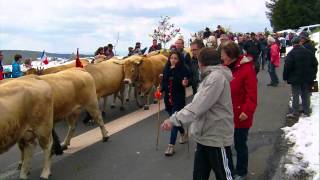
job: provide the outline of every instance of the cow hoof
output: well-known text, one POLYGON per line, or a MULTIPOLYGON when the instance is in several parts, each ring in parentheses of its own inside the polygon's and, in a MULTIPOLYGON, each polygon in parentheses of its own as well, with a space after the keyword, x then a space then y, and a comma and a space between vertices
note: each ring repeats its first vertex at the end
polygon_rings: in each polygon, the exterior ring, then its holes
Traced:
POLYGON ((149 110, 149 106, 144 106, 144 110, 149 110))
POLYGON ((102 140, 104 141, 102 142, 107 142, 109 138, 109 136, 105 137, 104 136, 102 140))
POLYGON ((120 107, 120 111, 124 111, 126 109, 124 107, 120 107))
POLYGON ((23 163, 19 163, 17 169, 17 170, 21 170, 22 164, 23 163))
POLYGON ((111 109, 115 108, 115 105, 111 105, 111 109))
POLYGON ((128 99, 127 97, 126 102, 129 102, 129 98, 128 99))

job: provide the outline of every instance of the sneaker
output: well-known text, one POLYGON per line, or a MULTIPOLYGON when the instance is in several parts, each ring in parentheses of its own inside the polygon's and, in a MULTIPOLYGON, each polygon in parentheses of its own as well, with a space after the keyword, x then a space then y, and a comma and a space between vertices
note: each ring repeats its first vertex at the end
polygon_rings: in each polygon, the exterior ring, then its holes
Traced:
POLYGON ((302 113, 301 116, 304 117, 310 117, 310 113, 302 113))
POLYGON ((179 140, 180 145, 181 144, 185 144, 188 140, 188 136, 185 132, 184 134, 181 134, 179 140))
POLYGON ((298 117, 296 114, 292 113, 289 113, 285 116, 288 118, 293 118, 298 117))
POLYGON ((174 145, 169 144, 166 151, 165 152, 165 156, 171 156, 175 153, 174 149, 174 145))
POLYGON ((246 180, 247 179, 247 175, 239 176, 240 175, 235 175, 234 180, 246 180))

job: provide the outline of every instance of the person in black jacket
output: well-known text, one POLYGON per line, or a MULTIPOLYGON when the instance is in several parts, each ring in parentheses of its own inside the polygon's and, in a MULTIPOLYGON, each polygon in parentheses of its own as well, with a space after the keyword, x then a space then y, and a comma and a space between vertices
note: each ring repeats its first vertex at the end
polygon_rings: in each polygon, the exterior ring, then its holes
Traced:
POLYGON ((304 116, 309 116, 311 112, 310 107, 310 88, 311 84, 316 78, 318 62, 314 54, 309 50, 299 44, 300 40, 299 36, 292 39, 293 48, 288 54, 285 61, 284 69, 283 74, 283 78, 287 83, 291 85, 293 99, 292 104, 292 113, 287 114, 287 117, 291 118, 299 116, 299 96, 301 96, 304 116))
POLYGON ((249 54, 253 57, 253 61, 255 66, 256 73, 258 74, 260 67, 259 57, 261 50, 260 51, 260 46, 259 42, 256 38, 256 34, 252 32, 249 40, 245 42, 244 46, 244 50, 245 50, 247 54, 249 54))
POLYGON ((300 40, 300 44, 304 46, 305 48, 309 50, 314 54, 315 54, 316 50, 316 49, 309 38, 309 36, 307 32, 301 32, 299 35, 300 40))
MULTIPOLYGON (((170 116, 175 112, 180 110, 186 105, 185 98, 186 94, 185 89, 188 85, 188 80, 190 77, 190 75, 183 63, 181 55, 179 52, 173 51, 170 55, 167 63, 165 66, 163 73, 163 78, 162 82, 161 89, 164 93, 164 97, 165 109, 170 116)), ((171 131, 171 135, 169 144, 167 149, 165 153, 166 156, 170 156, 174 154, 174 144, 175 146, 178 131, 180 132, 181 136, 179 143, 182 144, 187 141, 187 136, 183 127, 173 127, 171 131)))

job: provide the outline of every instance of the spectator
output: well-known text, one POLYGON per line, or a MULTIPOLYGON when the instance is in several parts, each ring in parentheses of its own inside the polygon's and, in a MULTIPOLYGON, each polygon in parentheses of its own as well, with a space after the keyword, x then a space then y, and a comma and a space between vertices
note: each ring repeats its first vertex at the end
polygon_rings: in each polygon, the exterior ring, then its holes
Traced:
POLYGON ((189 53, 184 50, 184 40, 180 38, 176 40, 175 45, 176 50, 180 53, 181 53, 182 57, 182 61, 187 67, 189 74, 191 74, 191 57, 189 53))
POLYGON ((26 68, 27 69, 33 68, 32 67, 32 60, 30 58, 26 58, 24 61, 24 65, 26 68))
POLYGON ((268 45, 267 41, 264 35, 260 33, 258 36, 259 40, 259 44, 261 52, 261 66, 262 70, 264 70, 266 59, 266 48, 268 45))
POLYGON ((198 39, 195 39, 191 44, 191 50, 192 54, 191 63, 191 71, 192 73, 191 82, 193 93, 194 96, 197 92, 197 90, 200 80, 200 75, 198 63, 198 59, 199 53, 204 46, 203 41, 198 39))
POLYGON ((20 65, 22 58, 23 57, 19 54, 17 54, 14 56, 14 60, 12 64, 12 78, 17 78, 22 76, 23 75, 21 70, 20 65))
POLYGON ((253 119, 255 110, 257 105, 257 80, 255 71, 253 67, 253 61, 248 58, 240 53, 240 50, 236 43, 229 41, 224 43, 221 50, 221 57, 225 65, 231 69, 233 77, 230 84, 231 88, 231 93, 233 109, 234 117, 234 141, 235 149, 237 153, 236 172, 235 180, 245 180, 248 172, 248 150, 247 143, 248 133, 253 123, 253 119))
POLYGON ((172 115, 169 120, 165 120, 162 125, 162 129, 167 130, 172 129, 172 126, 180 126, 191 123, 190 131, 197 144, 195 155, 193 173, 193 180, 205 180, 209 179, 210 171, 213 170, 217 180, 221 180, 232 179, 232 175, 233 171, 231 146, 233 143, 233 121, 232 102, 230 92, 230 82, 232 78, 232 75, 229 69, 221 65, 218 52, 214 49, 205 47, 199 53, 198 59, 202 82, 200 84, 198 90, 191 103, 186 106, 181 110, 172 115))
POLYGON ((285 61, 284 69, 283 74, 283 78, 287 83, 291 85, 293 101, 292 102, 292 112, 286 115, 289 118, 299 117, 299 95, 302 99, 303 115, 306 116, 310 116, 311 111, 310 108, 310 88, 311 84, 316 78, 318 62, 315 56, 311 51, 299 44, 301 41, 299 37, 294 37, 292 40, 293 48, 288 54, 285 61))
POLYGON ((256 37, 256 34, 252 32, 250 37, 249 38, 245 43, 244 46, 244 50, 245 50, 247 54, 251 55, 253 58, 253 60, 254 64, 256 73, 258 74, 260 67, 259 56, 261 51, 260 48, 259 42, 256 37))
POLYGON ((106 59, 110 59, 110 58, 114 57, 113 46, 112 44, 108 44, 107 46, 107 50, 105 52, 106 59))
POLYGON ((286 51, 286 40, 283 36, 282 33, 279 38, 280 46, 280 57, 285 57, 286 51))
POLYGON ((309 36, 307 32, 301 32, 299 36, 300 38, 300 44, 307 49, 311 51, 311 53, 315 55, 316 49, 309 38, 309 36))
POLYGON ((222 34, 220 37, 220 43, 218 47, 219 58, 221 58, 221 50, 222 44, 223 44, 229 40, 227 35, 226 34, 222 34))
POLYGON ((215 32, 216 38, 219 39, 222 34, 225 34, 225 32, 221 26, 219 25, 218 24, 217 29, 215 32))
POLYGON ((269 48, 267 51, 267 53, 270 53, 266 56, 270 59, 267 59, 268 63, 268 69, 271 81, 269 85, 268 83, 268 86, 272 86, 274 87, 278 86, 279 82, 279 80, 276 72, 276 68, 279 67, 280 63, 280 55, 279 48, 274 38, 270 36, 269 36, 267 41, 268 41, 269 48))
POLYGON ((207 27, 206 27, 204 32, 203 35, 203 39, 206 39, 210 37, 211 33, 210 29, 207 27))
POLYGON ((134 54, 143 55, 145 52, 147 48, 141 49, 141 43, 140 42, 136 42, 135 48, 134 48, 133 52, 134 54))
POLYGON ((3 75, 4 69, 2 63, 3 58, 3 54, 1 50, 0 53, 0 79, 1 81, 4 77, 4 73, 3 75))
POLYGON ((156 39, 153 39, 152 43, 152 47, 151 45, 148 51, 148 53, 155 51, 162 49, 161 48, 158 44, 156 39))
POLYGON ((128 47, 128 53, 127 57, 129 57, 133 55, 134 54, 133 51, 133 47, 128 47))
POLYGON ((10 78, 13 76, 11 76, 12 74, 11 69, 9 67, 5 67, 7 68, 4 68, 3 75, 4 73, 4 79, 10 78))
MULTIPOLYGON (((177 111, 181 110, 185 105, 185 88, 188 84, 188 79, 187 81, 188 74, 187 70, 183 64, 181 60, 181 54, 176 51, 172 51, 169 57, 166 65, 163 72, 162 89, 164 92, 164 96, 165 108, 169 115, 170 116, 177 111)), ((176 141, 178 130, 181 134, 179 142, 180 144, 184 144, 187 140, 187 134, 182 126, 174 126, 171 130, 170 142, 169 142, 167 150, 165 152, 165 156, 172 156, 175 152, 174 148, 176 141)))
POLYGON ((104 48, 103 47, 99 47, 95 52, 94 54, 95 58, 95 59, 102 58, 106 58, 104 48))

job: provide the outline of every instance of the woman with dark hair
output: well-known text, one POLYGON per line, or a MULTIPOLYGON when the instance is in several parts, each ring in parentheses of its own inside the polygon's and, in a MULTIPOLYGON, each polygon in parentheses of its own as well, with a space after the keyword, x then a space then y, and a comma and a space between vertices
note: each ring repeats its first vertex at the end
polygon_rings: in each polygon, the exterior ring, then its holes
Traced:
MULTIPOLYGON (((164 92, 164 96, 165 108, 170 116, 175 112, 181 110, 185 105, 185 89, 188 85, 189 74, 186 68, 181 59, 181 54, 173 50, 170 55, 163 71, 162 90, 164 92)), ((183 127, 173 127, 171 131, 171 135, 169 144, 167 149, 165 152, 165 156, 170 156, 174 154, 174 144, 175 146, 178 130, 181 135, 179 142, 180 144, 184 144, 187 140, 187 136, 183 127)))
POLYGON ((22 57, 20 54, 16 54, 14 57, 14 60, 12 64, 12 78, 17 78, 21 76, 22 76, 22 72, 20 66, 21 61, 22 57))
POLYGON ((248 172, 248 150, 247 143, 248 133, 253 123, 253 118, 254 114, 257 104, 257 82, 256 73, 254 68, 254 64, 251 57, 246 57, 245 55, 241 55, 240 50, 237 44, 231 41, 229 41, 222 45, 221 52, 221 58, 223 61, 225 66, 229 67, 232 72, 233 78, 230 84, 231 90, 231 94, 234 116, 234 124, 235 128, 234 135, 234 141, 235 149, 237 153, 236 174, 235 180, 245 180, 248 172))

